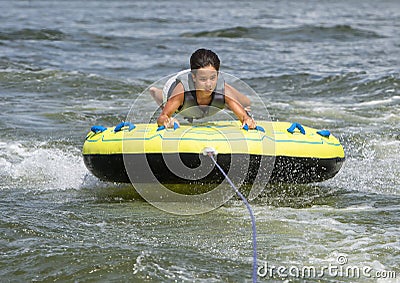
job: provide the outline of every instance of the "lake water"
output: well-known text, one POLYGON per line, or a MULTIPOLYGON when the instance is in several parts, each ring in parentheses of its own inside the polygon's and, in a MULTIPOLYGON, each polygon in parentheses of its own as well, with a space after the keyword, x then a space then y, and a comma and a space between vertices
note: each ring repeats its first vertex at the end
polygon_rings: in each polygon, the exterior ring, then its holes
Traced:
MULTIPOLYGON (((191 52, 204 46, 217 52, 222 62, 221 70, 238 77, 255 90, 275 120, 297 122, 319 129, 328 128, 343 144, 346 154, 345 165, 334 179, 314 184, 285 186, 269 185, 263 195, 250 203, 256 215, 260 282, 399 282, 400 271, 400 1, 254 1, 247 3, 236 1, 31 1, 0 1, 0 60, 0 280, 6 282, 250 282, 252 265, 251 223, 245 206, 237 198, 209 213, 190 216, 172 215, 159 210, 138 197, 131 186, 101 182, 88 172, 83 163, 81 151, 85 136, 92 125, 114 126, 126 117, 134 100, 141 96, 143 103, 137 114, 152 112, 157 107, 150 97, 140 95, 152 82, 188 67, 191 52), (305 267, 317 274, 301 274, 305 267), (272 273, 263 273, 267 268, 276 267, 272 273)), ((255 109, 255 119, 262 119, 266 115, 255 109)))

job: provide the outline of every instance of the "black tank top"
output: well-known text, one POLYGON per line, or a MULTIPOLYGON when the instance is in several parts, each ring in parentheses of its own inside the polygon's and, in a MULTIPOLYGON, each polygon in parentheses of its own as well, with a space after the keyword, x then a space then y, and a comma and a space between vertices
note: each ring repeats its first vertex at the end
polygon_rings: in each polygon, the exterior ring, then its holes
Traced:
POLYGON ((194 84, 191 72, 186 73, 177 77, 175 82, 171 86, 168 93, 168 99, 178 83, 182 83, 184 90, 184 100, 182 105, 178 108, 177 112, 184 116, 185 118, 194 119, 198 119, 214 115, 225 107, 225 90, 224 88, 225 82, 221 74, 218 75, 217 85, 212 94, 211 93, 212 99, 208 106, 199 106, 197 102, 196 94, 196 90, 194 84))

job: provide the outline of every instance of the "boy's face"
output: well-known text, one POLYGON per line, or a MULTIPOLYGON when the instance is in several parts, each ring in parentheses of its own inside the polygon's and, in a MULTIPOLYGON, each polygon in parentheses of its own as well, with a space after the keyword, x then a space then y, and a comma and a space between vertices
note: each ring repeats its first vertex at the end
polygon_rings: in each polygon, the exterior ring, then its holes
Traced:
POLYGON ((199 90, 207 94, 211 95, 217 85, 218 73, 216 69, 210 65, 203 68, 197 69, 196 73, 192 75, 196 90, 199 90))

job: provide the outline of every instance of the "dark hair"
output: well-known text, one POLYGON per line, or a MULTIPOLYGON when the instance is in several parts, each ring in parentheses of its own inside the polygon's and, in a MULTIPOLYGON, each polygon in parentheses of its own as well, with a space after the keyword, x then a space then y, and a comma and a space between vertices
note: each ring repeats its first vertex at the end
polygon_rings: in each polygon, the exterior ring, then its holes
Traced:
POLYGON ((217 55, 217 54, 210 50, 201 48, 197 50, 191 55, 190 60, 190 66, 192 71, 194 71, 200 68, 203 68, 210 65, 216 69, 218 72, 219 70, 220 64, 220 60, 217 55))

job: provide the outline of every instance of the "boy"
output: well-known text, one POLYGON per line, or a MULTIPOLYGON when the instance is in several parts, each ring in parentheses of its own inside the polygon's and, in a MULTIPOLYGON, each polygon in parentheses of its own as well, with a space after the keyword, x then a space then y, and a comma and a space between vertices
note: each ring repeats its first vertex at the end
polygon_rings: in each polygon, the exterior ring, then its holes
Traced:
MULTIPOLYGON (((242 128, 246 123, 250 129, 254 129, 256 124, 252 117, 251 118, 243 106, 248 107, 250 104, 250 100, 230 85, 225 83, 223 77, 219 73, 220 61, 217 55, 213 51, 205 49, 197 49, 191 56, 190 60, 191 72, 181 72, 172 84, 167 91, 167 101, 163 108, 162 112, 157 120, 158 126, 172 127, 177 120, 171 117, 176 111, 190 119, 197 119, 212 115, 228 106, 242 123, 242 128)), ((163 92, 155 88, 150 88, 150 92, 154 99, 161 105, 163 100, 163 92)))

